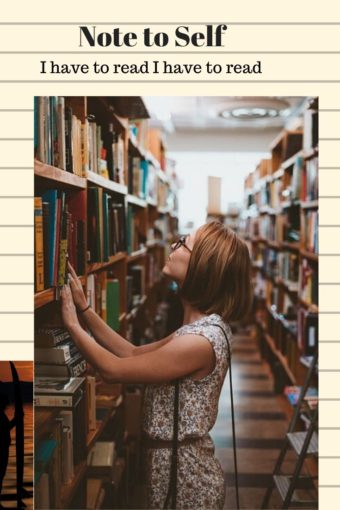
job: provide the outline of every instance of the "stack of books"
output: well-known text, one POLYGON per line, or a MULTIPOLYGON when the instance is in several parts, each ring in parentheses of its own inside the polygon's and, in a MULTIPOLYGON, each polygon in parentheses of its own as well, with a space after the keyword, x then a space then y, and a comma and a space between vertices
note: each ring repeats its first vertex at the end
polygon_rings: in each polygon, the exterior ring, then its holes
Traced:
POLYGON ((74 344, 69 334, 64 328, 46 327, 37 329, 35 340, 35 375, 39 377, 79 377, 86 371, 87 367, 86 361, 74 344))

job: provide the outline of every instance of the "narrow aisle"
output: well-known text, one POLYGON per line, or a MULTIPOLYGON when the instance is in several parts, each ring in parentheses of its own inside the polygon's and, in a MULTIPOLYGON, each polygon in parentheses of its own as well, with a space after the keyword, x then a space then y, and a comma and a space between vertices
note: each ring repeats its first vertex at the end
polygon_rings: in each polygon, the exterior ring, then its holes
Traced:
MULTIPOLYGON (((261 359, 255 339, 251 334, 251 330, 238 331, 234 336, 233 351, 233 363, 232 367, 237 445, 237 452, 239 479, 240 504, 243 509, 254 510, 260 508, 265 490, 269 483, 274 465, 287 429, 288 423, 285 413, 281 411, 278 398, 272 391, 271 375, 268 367, 261 359)), ((216 455, 220 461, 226 477, 227 493, 224 508, 230 510, 235 507, 234 472, 230 404, 229 375, 225 382, 220 399, 219 412, 216 424, 211 433, 216 446, 216 455)), ((271 500, 271 508, 279 508, 280 499, 275 491, 271 500)))

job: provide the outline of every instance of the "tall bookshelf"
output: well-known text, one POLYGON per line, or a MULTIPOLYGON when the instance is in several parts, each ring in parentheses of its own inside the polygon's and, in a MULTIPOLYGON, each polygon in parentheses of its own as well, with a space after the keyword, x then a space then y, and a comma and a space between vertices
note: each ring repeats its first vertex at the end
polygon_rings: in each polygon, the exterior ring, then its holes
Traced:
MULTIPOLYGON (((178 224, 177 205, 177 179, 173 162, 167 162, 163 134, 148 127, 148 114, 141 97, 45 97, 35 99, 35 195, 38 199, 35 208, 35 324, 37 329, 46 326, 62 326, 58 287, 65 282, 65 270, 61 254, 64 249, 78 272, 89 302, 96 311, 123 336, 137 345, 145 341, 144 334, 145 328, 150 327, 165 286, 161 271, 171 243, 177 234, 178 224), (108 282, 115 282, 116 298, 108 308, 108 282), (66 249, 61 243, 63 224, 65 228, 66 249), (54 228, 56 232, 57 242, 50 233, 54 228)), ((121 385, 113 385, 110 389, 96 380, 98 414, 96 426, 90 430, 84 414, 86 433, 86 454, 112 423, 123 431, 122 446, 127 448, 128 431, 124 429, 124 406, 125 388, 121 385)), ((56 454, 51 455, 51 460, 38 468, 39 476, 52 470, 55 485, 51 489, 49 508, 72 508, 87 504, 80 496, 86 494, 86 455, 75 467, 73 479, 66 484, 62 484, 56 454)), ((37 434, 36 441, 37 449, 44 441, 57 442, 61 432, 56 425, 60 410, 52 407, 36 408, 36 422, 45 424, 37 434)), ((126 475, 123 464, 116 468, 123 480, 126 475)), ((81 376, 94 375, 88 366, 88 372, 81 376)), ((44 485, 37 480, 37 488, 44 485)), ((37 508, 40 504, 38 491, 37 508)))
POLYGON ((271 157, 262 160, 253 172, 245 178, 245 212, 243 220, 243 232, 249 246, 252 260, 255 295, 254 313, 257 326, 257 334, 263 356, 269 361, 274 377, 275 390, 281 393, 287 385, 301 385, 305 377, 309 358, 316 351, 318 338, 318 296, 317 291, 318 273, 318 103, 316 98, 309 98, 305 100, 302 127, 295 130, 284 129, 271 144, 270 151, 271 157))

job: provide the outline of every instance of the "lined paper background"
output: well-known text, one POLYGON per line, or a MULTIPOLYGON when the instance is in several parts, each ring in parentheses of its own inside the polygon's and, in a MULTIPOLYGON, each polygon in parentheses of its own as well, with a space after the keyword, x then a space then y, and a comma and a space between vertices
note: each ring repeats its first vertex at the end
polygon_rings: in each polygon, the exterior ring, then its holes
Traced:
POLYGON ((149 2, 150 11, 133 2, 108 13, 107 2, 96 2, 95 6, 79 9, 63 0, 53 10, 53 18, 46 10, 45 3, 35 2, 35 10, 23 3, 21 7, 16 3, 7 7, 0 24, 0 330, 0 360, 33 360, 33 95, 42 95, 222 95, 319 96, 320 122, 320 370, 320 509, 334 509, 340 498, 340 290, 340 14, 326 8, 333 2, 325 1, 311 12, 306 12, 304 6, 290 1, 280 7, 280 20, 271 2, 225 9, 218 8, 218 2, 210 1, 208 6, 193 10, 188 3, 171 2, 172 13, 157 10, 155 2, 149 2), (165 15, 170 24, 157 27, 170 33, 175 25, 183 24, 180 18, 193 22, 230 23, 226 47, 208 54, 209 50, 166 54, 164 50, 149 56, 131 51, 124 53, 114 48, 84 52, 78 48, 78 25, 103 23, 102 29, 110 29, 118 19, 123 21, 148 19, 143 25, 150 26, 152 21, 164 23, 165 15), (164 77, 157 76, 153 84, 153 76, 92 76, 76 77, 39 75, 39 60, 53 60, 61 62, 92 62, 96 59, 106 63, 143 61, 147 58, 179 62, 252 62, 262 60, 264 73, 249 78, 240 75, 204 76, 178 77, 171 83, 164 77))

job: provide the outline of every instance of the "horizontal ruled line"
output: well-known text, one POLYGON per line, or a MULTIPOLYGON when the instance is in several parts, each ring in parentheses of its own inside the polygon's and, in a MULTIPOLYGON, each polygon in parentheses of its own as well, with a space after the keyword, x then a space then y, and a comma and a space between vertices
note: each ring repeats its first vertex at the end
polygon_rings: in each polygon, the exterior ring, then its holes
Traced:
POLYGON ((320 340, 319 338, 319 343, 340 343, 340 340, 320 340))
POLYGON ((0 257, 28 257, 26 256, 33 257, 34 255, 34 253, 0 253, 0 257))
POLYGON ((0 282, 0 286, 33 286, 34 284, 34 282, 0 282))
POLYGON ((319 425, 319 430, 340 430, 340 427, 320 427, 319 425))
MULTIPOLYGON (((0 109, 0 113, 15 112, 32 112, 35 110, 33 109, 16 109, 12 108, 14 109, 0 109)), ((2 53, 1 51, 0 54, 2 53)))
POLYGON ((340 398, 320 398, 319 396, 318 401, 340 401, 340 398))
POLYGON ((329 369, 320 369, 319 367, 318 372, 340 372, 340 369, 339 368, 329 369))
POLYGON ((3 315, 9 314, 10 315, 22 315, 22 314, 26 315, 28 314, 32 315, 35 313, 32 311, 0 311, 0 314, 3 315))
MULTIPOLYGON (((224 23, 231 26, 234 25, 246 26, 253 25, 271 25, 278 26, 276 25, 288 26, 292 25, 298 26, 333 25, 335 26, 340 25, 340 22, 316 22, 312 21, 310 22, 302 21, 304 22, 297 21, 287 22, 289 21, 282 22, 272 21, 274 22, 264 21, 266 22, 259 21, 253 22, 235 21, 226 23, 224 23)), ((62 21, 56 22, 47 21, 45 22, 41 21, 37 22, 33 21, 22 22, 14 21, 9 21, 7 22, 0 22, 0 25, 32 25, 30 26, 48 25, 65 26, 69 25, 73 26, 80 25, 110 25, 110 23, 106 21, 101 21, 97 22, 91 21, 72 21, 66 22, 62 21)), ((183 25, 183 21, 179 22, 170 21, 166 22, 162 21, 142 21, 133 22, 129 21, 130 22, 116 22, 115 25, 131 25, 135 26, 139 25, 144 26, 145 24, 150 25, 183 25)), ((192 25, 203 26, 207 24, 221 24, 221 21, 192 22, 186 21, 184 25, 192 25)))
POLYGON ((340 141, 340 138, 319 138, 319 141, 340 141))
POLYGON ((328 195, 327 197, 327 195, 323 196, 319 195, 319 199, 339 199, 340 197, 340 195, 336 196, 332 196, 328 195))
POLYGON ((3 343, 14 343, 18 344, 19 342, 19 344, 24 343, 32 343, 35 341, 33 340, 0 340, 0 344, 3 343))
POLYGON ((36 80, 0 80, 0 83, 8 84, 25 83, 65 83, 72 84, 87 83, 85 84, 93 83, 97 83, 102 85, 107 84, 113 84, 122 83, 126 84, 131 83, 139 84, 148 83, 180 83, 185 84, 202 83, 206 84, 231 83, 245 84, 250 83, 256 84, 271 83, 276 83, 280 84, 285 83, 333 83, 335 84, 340 83, 340 80, 245 80, 202 80, 198 78, 197 80, 165 80, 167 79, 159 80, 71 80, 42 80, 44 79, 36 80))
POLYGON ((0 138, 0 141, 32 141, 35 139, 33 138, 0 138))
POLYGON ((0 167, 0 170, 32 170, 33 168, 32 166, 28 167, 11 167, 8 166, 4 167, 0 167))
POLYGON ((0 228, 33 228, 34 226, 33 224, 25 225, 19 225, 13 224, 15 225, 11 225, 3 224, 5 225, 0 225, 0 228))
POLYGON ((319 170, 340 170, 340 167, 319 167, 319 170))
POLYGON ((340 227, 339 223, 338 225, 325 224, 323 225, 319 225, 319 228, 338 228, 340 227))
POLYGON ((19 195, 15 196, 3 195, 5 196, 0 196, 0 199, 33 199, 34 197, 35 196, 27 195, 19 195))
POLYGON ((318 315, 323 314, 339 314, 340 316, 340 311, 319 311, 318 313, 320 314, 318 315))
POLYGON ((335 286, 340 285, 340 282, 319 282, 319 285, 325 285, 330 286, 334 285, 335 286))
POLYGON ((333 253, 321 254, 320 252, 319 257, 335 256, 340 256, 340 253, 333 253))
POLYGON ((244 50, 240 51, 183 51, 179 50, 181 49, 168 51, 165 49, 162 51, 141 51, 134 50, 128 51, 107 51, 103 50, 99 51, 82 51, 81 49, 76 51, 50 51, 32 50, 0 51, 0 54, 22 55, 29 54, 36 55, 34 54, 43 55, 63 55, 67 54, 78 55, 135 55, 139 54, 146 55, 168 55, 172 54, 177 55, 212 55, 245 54, 243 55, 252 54, 257 54, 261 55, 266 54, 274 55, 279 54, 285 55, 286 54, 291 55, 295 54, 299 55, 303 54, 312 55, 336 55, 340 54, 340 50, 300 50, 289 51, 281 50, 274 51, 262 50, 252 50, 248 51, 244 50))

